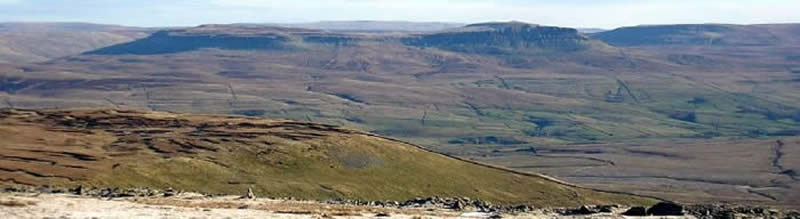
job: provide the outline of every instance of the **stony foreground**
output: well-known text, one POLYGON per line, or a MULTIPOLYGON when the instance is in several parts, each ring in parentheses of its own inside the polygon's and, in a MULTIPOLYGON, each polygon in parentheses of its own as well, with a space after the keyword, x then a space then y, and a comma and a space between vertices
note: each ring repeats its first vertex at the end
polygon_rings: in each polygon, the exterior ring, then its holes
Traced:
MULTIPOLYGON (((264 199, 252 200, 241 199, 233 197, 205 198, 201 196, 187 196, 167 198, 140 198, 110 199, 60 194, 0 194, 0 218, 159 218, 374 218, 378 217, 393 218, 576 218, 572 216, 562 216, 554 212, 548 213, 541 211, 513 215, 505 214, 474 212, 460 212, 443 209, 413 208, 389 208, 362 206, 329 204, 303 201, 271 200, 264 199)), ((623 218, 609 214, 595 214, 591 218, 623 218)), ((695 218, 693 217, 670 217, 674 218, 695 218)))
POLYGON ((36 193, 0 193, 0 218, 177 218, 800 218, 800 213, 769 210, 761 212, 755 208, 726 209, 719 207, 711 207, 704 209, 695 206, 687 209, 687 213, 698 215, 672 216, 628 216, 629 208, 614 208, 607 212, 595 212, 595 207, 584 207, 573 209, 541 209, 518 213, 480 212, 468 210, 462 211, 429 206, 407 207, 386 207, 363 205, 320 203, 322 202, 264 199, 251 199, 233 196, 221 197, 209 197, 198 194, 185 193, 172 197, 148 197, 108 198, 62 194, 36 193), (707 211, 705 215, 696 213, 699 210, 707 211))

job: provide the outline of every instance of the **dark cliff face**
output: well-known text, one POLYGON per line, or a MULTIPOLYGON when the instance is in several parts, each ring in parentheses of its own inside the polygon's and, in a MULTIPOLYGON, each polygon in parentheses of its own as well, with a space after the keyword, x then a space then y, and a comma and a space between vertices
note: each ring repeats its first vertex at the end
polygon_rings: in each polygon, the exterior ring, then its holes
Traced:
POLYGON ((513 23, 493 23, 475 24, 445 32, 422 35, 412 38, 405 39, 405 44, 421 47, 434 47, 454 51, 487 54, 501 54, 524 51, 546 50, 551 51, 577 51, 587 48, 589 39, 581 34, 575 29, 567 28, 540 26, 523 23, 511 22, 513 23))
POLYGON ((353 37, 345 35, 325 34, 313 34, 309 35, 302 36, 303 43, 314 44, 332 45, 337 46, 345 46, 354 45, 359 42, 360 39, 353 37))
MULTIPOLYGON (((287 50, 312 46, 354 46, 363 40, 370 40, 364 36, 335 33, 313 30, 271 27, 256 27, 229 25, 206 25, 188 29, 159 31, 149 37, 132 42, 109 47, 86 53, 103 55, 126 54, 146 55, 184 52, 211 48, 233 50, 287 50)), ((398 40, 409 46, 422 47, 431 47, 460 52, 495 55, 526 53, 546 51, 567 52, 583 50, 589 47, 589 39, 574 29, 533 25, 524 23, 513 22, 509 23, 491 23, 475 24, 443 32, 411 36, 386 37, 390 41, 398 40)))
POLYGON ((147 38, 128 43, 113 46, 86 53, 89 54, 103 54, 107 55, 120 54, 135 54, 140 55, 159 54, 183 52, 209 48, 247 50, 273 50, 286 49, 291 46, 287 44, 292 40, 288 37, 275 34, 245 35, 237 35, 223 34, 219 35, 187 34, 181 34, 180 32, 166 31, 160 31, 147 38))
POLYGON ((187 29, 159 31, 146 38, 132 42, 113 46, 89 52, 86 54, 98 54, 105 55, 126 54, 147 55, 185 52, 203 49, 248 50, 265 51, 290 50, 307 45, 340 46, 354 45, 361 39, 356 36, 330 33, 314 30, 261 26, 254 27, 235 25, 205 25, 187 29))
POLYGON ((755 26, 704 24, 692 24, 690 25, 664 25, 642 26, 620 28, 615 30, 593 34, 591 38, 600 40, 614 46, 647 46, 670 45, 695 45, 718 46, 732 45, 735 46, 746 46, 769 45, 776 43, 779 40, 773 36, 768 29, 755 26))

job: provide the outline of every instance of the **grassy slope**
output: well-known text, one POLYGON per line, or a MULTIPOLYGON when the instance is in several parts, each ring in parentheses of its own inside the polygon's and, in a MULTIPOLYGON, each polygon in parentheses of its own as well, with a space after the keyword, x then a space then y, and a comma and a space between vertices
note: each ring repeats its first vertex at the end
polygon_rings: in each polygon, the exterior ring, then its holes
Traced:
POLYGON ((239 194, 252 186, 260 195, 312 199, 348 198, 370 200, 401 200, 429 196, 463 196, 482 199, 505 204, 528 203, 540 206, 563 206, 606 203, 631 204, 652 204, 650 199, 593 191, 560 184, 541 177, 519 174, 462 161, 426 151, 408 144, 369 135, 360 132, 340 129, 323 130, 312 124, 293 125, 274 121, 232 118, 162 114, 119 113, 111 111, 81 111, 73 113, 56 112, 51 114, 28 116, 14 115, 0 122, 0 135, 9 140, 0 144, 3 154, 45 160, 53 160, 59 165, 50 165, 6 157, 0 159, 8 168, 0 171, 0 179, 31 184, 91 185, 100 186, 172 188, 210 193, 239 194), (114 122, 120 124, 140 124, 133 128, 86 125, 87 129, 54 125, 70 118, 77 118, 79 124, 85 121, 114 122), (166 133, 148 134, 129 134, 136 131, 166 130, 142 117, 161 121, 173 119, 186 121, 181 127, 171 126, 166 133), (210 128, 208 133, 261 133, 256 137, 216 137, 210 134, 191 136, 198 130, 216 124, 229 124, 224 127, 210 128), (178 146, 170 140, 216 148, 216 152, 195 148, 157 153, 152 148, 168 151, 178 146), (80 161, 55 153, 64 151, 89 155, 94 161, 80 161), (263 129, 239 127, 242 123, 271 125, 263 129), (290 136, 315 136, 296 140, 290 136), (22 149, 50 151, 33 153, 22 149), (68 168, 63 165, 78 166, 82 168, 68 168), (128 134, 115 134, 124 129, 128 134), (151 145, 144 139, 153 139, 151 145), (15 168, 22 171, 8 171, 15 168))

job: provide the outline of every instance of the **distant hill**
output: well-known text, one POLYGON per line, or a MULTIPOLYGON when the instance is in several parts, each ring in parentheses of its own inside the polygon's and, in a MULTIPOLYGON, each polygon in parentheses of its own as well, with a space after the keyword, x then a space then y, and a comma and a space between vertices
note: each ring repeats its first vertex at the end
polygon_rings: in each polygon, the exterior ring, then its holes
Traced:
POLYGON ((88 54, 157 54, 182 52, 208 48, 251 50, 257 50, 289 48, 289 44, 292 39, 287 35, 290 31, 304 31, 299 29, 264 27, 250 27, 230 25, 205 25, 193 28, 159 31, 146 38, 132 42, 115 45, 97 50, 88 52, 88 54))
POLYGON ((650 25, 644 26, 626 27, 604 32, 593 34, 592 38, 600 40, 615 46, 648 46, 671 45, 697 45, 732 46, 765 46, 796 42, 800 36, 799 25, 791 24, 761 25, 741 25, 719 24, 688 24, 686 25, 650 25))
POLYGON ((160 31, 146 38, 128 43, 116 45, 90 52, 86 54, 153 54, 183 52, 210 48, 240 50, 281 50, 305 48, 313 45, 334 46, 351 46, 362 41, 390 44, 394 43, 417 47, 433 47, 452 51, 486 54, 506 54, 516 52, 558 51, 565 52, 582 50, 590 47, 590 39, 581 34, 576 29, 542 26, 516 22, 509 23, 490 23, 476 24, 429 33, 406 34, 378 37, 368 34, 338 33, 321 30, 254 25, 204 25, 191 28, 160 31))
POLYGON ((151 28, 144 28, 134 27, 115 25, 84 23, 56 22, 49 23, 47 22, 7 22, 5 23, 0 23, 0 33, 20 32, 24 33, 39 32, 115 32, 138 31, 145 31, 151 28))
POLYGON ((783 44, 792 45, 792 44, 797 45, 800 41, 800 24, 794 24, 791 23, 787 24, 766 24, 752 25, 759 28, 766 29, 768 31, 783 44))
POLYGON ((529 203, 540 207, 611 203, 624 204, 646 204, 655 202, 647 198, 593 191, 564 184, 536 175, 518 173, 443 156, 409 144, 359 131, 331 125, 280 120, 113 110, 57 111, 30 111, 4 110, 0 113, 0 136, 5 140, 0 143, 0 184, 71 186, 83 185, 100 187, 175 189, 207 193, 237 195, 252 188, 259 194, 269 197, 288 197, 322 200, 337 198, 380 201, 389 200, 401 201, 419 197, 467 197, 508 204, 529 203))
POLYGON ((147 36, 151 29, 120 26, 83 23, 0 23, 0 63, 24 63, 44 61, 51 59, 80 53, 120 43, 126 42, 147 36))
POLYGON ((437 33, 423 34, 414 39, 408 40, 409 45, 433 47, 463 52, 490 54, 504 54, 509 52, 526 50, 575 51, 587 48, 589 44, 589 39, 581 34, 576 29, 535 25, 519 22, 485 23, 468 25, 464 27, 442 31, 437 33))
POLYGON ((158 54, 184 52, 210 48, 237 50, 290 50, 308 44, 339 45, 357 41, 359 36, 344 35, 316 30, 267 26, 235 25, 203 25, 193 28, 166 30, 157 32, 146 38, 88 52, 87 54, 158 54))

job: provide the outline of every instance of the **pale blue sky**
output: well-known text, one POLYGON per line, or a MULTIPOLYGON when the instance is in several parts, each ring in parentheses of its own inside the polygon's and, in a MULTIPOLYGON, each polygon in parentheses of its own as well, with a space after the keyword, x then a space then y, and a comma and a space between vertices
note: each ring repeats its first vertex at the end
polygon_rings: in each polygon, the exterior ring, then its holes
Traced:
POLYGON ((292 0, 0 0, 0 22, 15 21, 73 21, 141 26, 189 26, 212 23, 237 23, 308 22, 324 20, 394 20, 460 22, 465 23, 515 20, 548 25, 609 28, 642 24, 699 23, 736 23, 740 24, 800 22, 800 0, 293 0, 292 0))

